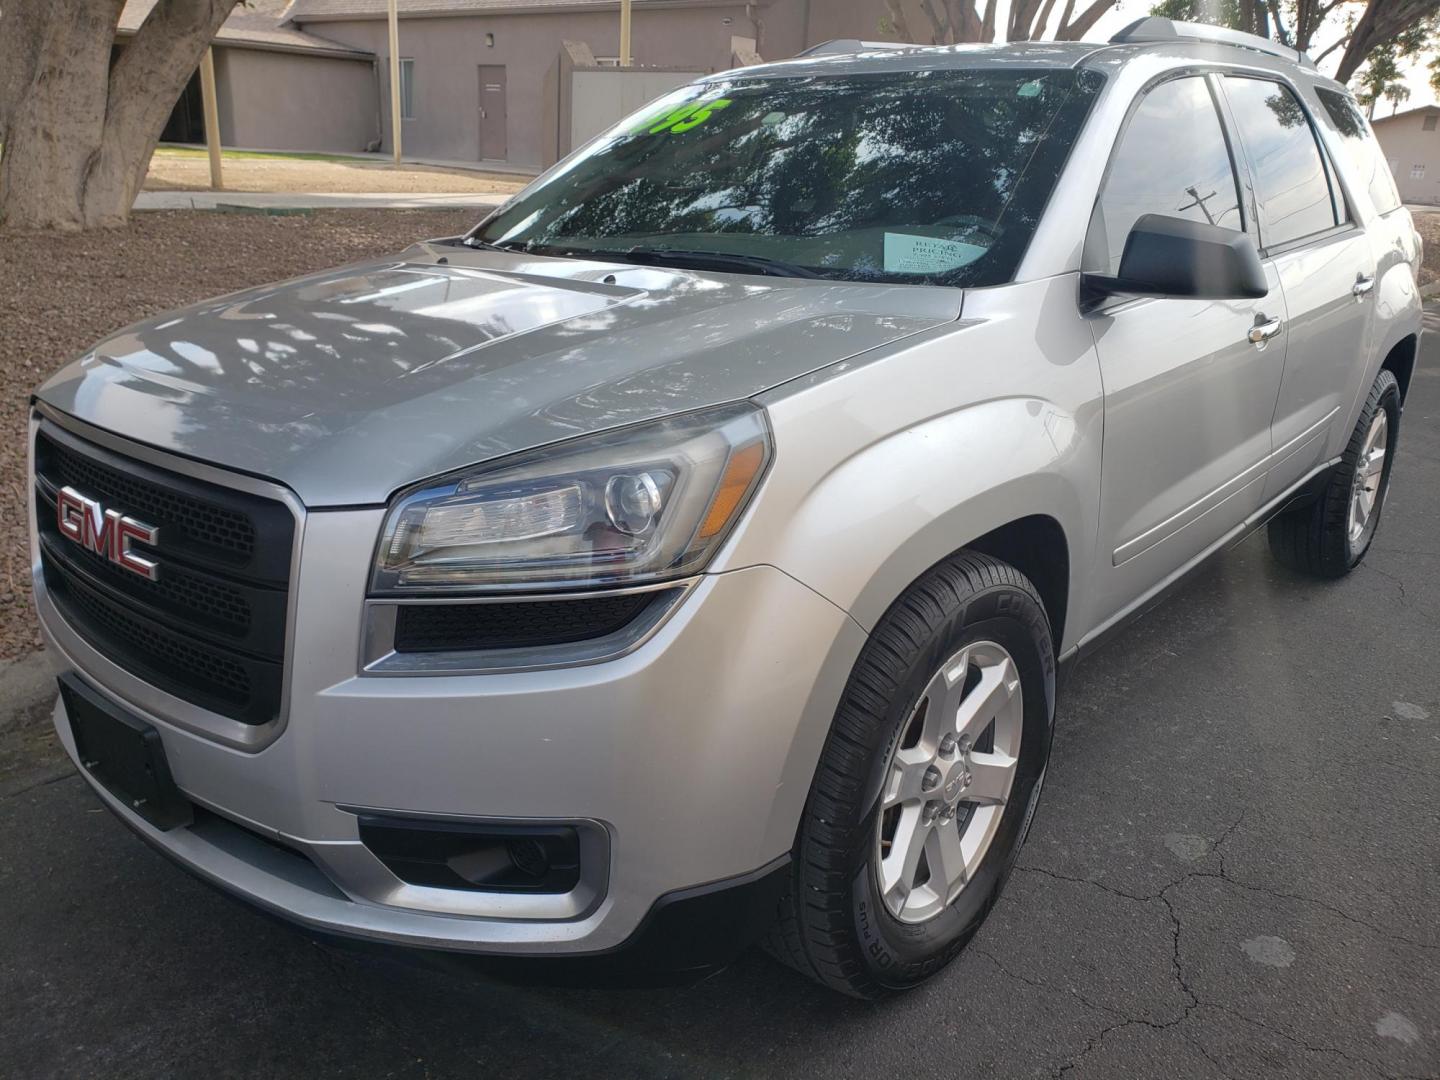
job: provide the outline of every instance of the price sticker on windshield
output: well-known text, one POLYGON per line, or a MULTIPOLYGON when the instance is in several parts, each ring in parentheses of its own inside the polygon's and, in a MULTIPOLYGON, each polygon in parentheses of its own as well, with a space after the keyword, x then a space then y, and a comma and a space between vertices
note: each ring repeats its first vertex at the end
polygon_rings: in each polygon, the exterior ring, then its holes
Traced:
POLYGON ((987 249, 978 245, 937 238, 887 232, 884 236, 884 268, 887 272, 928 275, 946 272, 967 265, 984 255, 987 249))

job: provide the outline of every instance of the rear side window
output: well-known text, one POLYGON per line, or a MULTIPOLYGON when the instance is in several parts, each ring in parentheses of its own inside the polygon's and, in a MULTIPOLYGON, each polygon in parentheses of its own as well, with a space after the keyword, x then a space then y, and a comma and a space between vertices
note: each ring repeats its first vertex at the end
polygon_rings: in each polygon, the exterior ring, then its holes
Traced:
POLYGON ((1317 88, 1316 93, 1322 107, 1321 118, 1338 137, 1338 150, 1349 162, 1359 183, 1366 189, 1377 213, 1385 214, 1399 207, 1401 202, 1390 167, 1369 126, 1357 105, 1349 96, 1333 90, 1317 88))
POLYGON ((1269 249, 1330 229, 1338 223, 1324 160, 1304 111, 1295 95, 1281 84, 1254 78, 1226 77, 1225 84, 1235 120, 1252 165, 1260 212, 1261 240, 1269 249))
POLYGON ((1215 104, 1204 77, 1185 77, 1162 83, 1147 94, 1133 113, 1120 139, 1094 213, 1086 247, 1086 269, 1114 276, 1117 272, 1127 236, 1138 217, 1151 213, 1203 222, 1237 230, 1243 229, 1236 179, 1215 104))

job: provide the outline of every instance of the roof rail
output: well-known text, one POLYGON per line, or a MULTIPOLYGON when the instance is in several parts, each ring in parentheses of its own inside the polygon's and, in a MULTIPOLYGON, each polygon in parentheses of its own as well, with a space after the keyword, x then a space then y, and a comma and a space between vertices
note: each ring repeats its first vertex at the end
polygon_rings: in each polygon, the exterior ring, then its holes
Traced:
POLYGON ((1134 44, 1184 40, 1203 41, 1249 49, 1295 62, 1310 68, 1316 67, 1312 59, 1303 52, 1256 35, 1214 25, 1184 22, 1153 16, 1139 19, 1125 27, 1109 40, 1115 44, 1134 44))
POLYGON ((798 58, 817 57, 852 54, 871 51, 895 51, 916 48, 912 43, 865 41, 858 39, 835 39, 814 46, 797 54, 798 58))

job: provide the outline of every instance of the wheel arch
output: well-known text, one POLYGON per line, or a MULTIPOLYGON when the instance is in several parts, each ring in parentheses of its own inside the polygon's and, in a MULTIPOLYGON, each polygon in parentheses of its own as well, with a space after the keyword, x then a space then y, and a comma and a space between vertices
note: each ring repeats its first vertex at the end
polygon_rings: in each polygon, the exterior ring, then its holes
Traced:
POLYGON ((1416 363, 1418 351, 1418 335, 1409 334, 1393 345, 1381 363, 1381 370, 1390 370, 1398 382, 1402 404, 1406 399, 1416 363))
POLYGON ((1042 473, 1016 477, 978 493, 946 512, 939 514, 899 544, 874 569, 867 584, 853 597, 849 613, 869 632, 894 602, 930 569, 964 549, 977 551, 1014 566, 1036 586, 1051 623, 1053 645, 1057 655, 1064 651, 1069 613, 1076 608, 1071 594, 1076 581, 1074 566, 1087 519, 1080 496, 1059 473, 1042 473))
POLYGON ((1066 618, 1068 613, 1071 570, 1069 543, 1062 524, 1049 514, 1036 513, 1005 523, 963 546, 1009 564, 1026 576, 1036 588, 1050 622, 1052 638, 1057 652, 1064 637, 1066 618))

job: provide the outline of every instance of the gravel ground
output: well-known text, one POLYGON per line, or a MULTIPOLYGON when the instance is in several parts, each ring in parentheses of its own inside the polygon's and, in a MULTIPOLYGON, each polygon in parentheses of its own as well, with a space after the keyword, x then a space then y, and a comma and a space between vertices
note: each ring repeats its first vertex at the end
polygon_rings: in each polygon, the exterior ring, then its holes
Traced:
POLYGON ((137 214, 126 229, 73 236, 6 233, 0 243, 0 416, 0 634, 0 659, 20 656, 41 645, 30 608, 25 493, 27 401, 30 390, 64 362, 109 333, 146 316, 212 296, 402 248, 417 239, 460 233, 475 221, 471 211, 323 211, 307 215, 275 216, 185 211, 137 214))
MULTIPOLYGON (((524 177, 411 165, 400 168, 382 162, 317 160, 226 156, 222 166, 225 189, 238 192, 409 193, 513 193, 529 182, 524 177)), ((210 190, 208 157, 204 154, 158 150, 152 159, 145 190, 210 190)))

